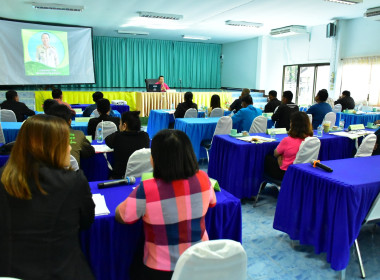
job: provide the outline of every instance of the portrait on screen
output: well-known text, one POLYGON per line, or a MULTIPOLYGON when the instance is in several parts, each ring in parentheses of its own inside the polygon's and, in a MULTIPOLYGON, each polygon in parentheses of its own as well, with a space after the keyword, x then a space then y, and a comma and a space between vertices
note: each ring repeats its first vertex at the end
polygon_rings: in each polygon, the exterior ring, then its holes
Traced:
POLYGON ((42 76, 65 75, 69 75, 69 56, 67 38, 67 32, 48 30, 44 30, 22 29, 21 32, 24 51, 25 74, 29 76, 42 76))

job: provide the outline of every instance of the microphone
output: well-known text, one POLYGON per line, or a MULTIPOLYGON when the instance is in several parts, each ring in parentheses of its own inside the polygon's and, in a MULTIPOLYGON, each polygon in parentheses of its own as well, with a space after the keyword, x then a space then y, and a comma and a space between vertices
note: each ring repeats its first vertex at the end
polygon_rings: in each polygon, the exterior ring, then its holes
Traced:
POLYGON ((182 92, 182 81, 183 80, 179 79, 180 83, 180 92, 182 92))
POLYGON ((131 176, 132 177, 127 177, 124 179, 110 181, 108 182, 98 183, 98 188, 101 189, 113 187, 113 186, 121 184, 131 185, 135 184, 136 180, 136 178, 131 176))
POLYGON ((329 167, 319 162, 321 161, 318 160, 314 160, 316 161, 312 161, 311 163, 315 169, 315 167, 318 167, 328 172, 333 172, 333 170, 329 167))

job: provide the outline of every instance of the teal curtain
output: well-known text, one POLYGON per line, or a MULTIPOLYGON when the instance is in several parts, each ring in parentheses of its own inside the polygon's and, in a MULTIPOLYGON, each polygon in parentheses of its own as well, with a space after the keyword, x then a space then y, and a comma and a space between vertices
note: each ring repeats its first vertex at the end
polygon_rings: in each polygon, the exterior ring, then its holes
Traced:
MULTIPOLYGON (((82 87, 145 87, 145 78, 158 78, 159 74, 165 76, 165 82, 171 87, 179 88, 181 79, 183 88, 220 88, 220 61, 221 45, 157 40, 133 39, 110 37, 95 37, 93 38, 94 54, 94 60, 96 84, 92 85, 82 85, 82 87)), ((78 85, 65 86, 68 87, 78 87, 78 85)))

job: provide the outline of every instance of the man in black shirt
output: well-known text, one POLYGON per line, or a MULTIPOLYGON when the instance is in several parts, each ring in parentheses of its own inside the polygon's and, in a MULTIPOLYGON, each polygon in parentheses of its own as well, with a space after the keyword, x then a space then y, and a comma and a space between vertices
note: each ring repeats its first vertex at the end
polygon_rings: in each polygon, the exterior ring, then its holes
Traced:
POLYGON ((338 100, 334 102, 334 105, 339 104, 343 105, 342 106, 342 111, 346 109, 354 109, 355 107, 355 103, 353 99, 350 95, 350 92, 348 91, 343 91, 341 96, 338 100))
POLYGON ((234 111, 234 109, 236 114, 242 107, 241 103, 241 99, 246 96, 250 95, 250 90, 248 88, 244 88, 239 98, 237 99, 230 105, 229 110, 230 111, 234 111))
POLYGON ((281 104, 276 111, 272 116, 272 120, 276 122, 276 128, 286 128, 288 131, 290 128, 290 117, 292 113, 299 111, 299 109, 297 105, 291 102, 292 101, 293 95, 291 91, 284 91, 281 102, 281 104))
POLYGON ((277 92, 275 90, 271 90, 270 92, 269 90, 268 102, 265 106, 264 111, 264 113, 273 113, 276 107, 280 106, 282 102, 277 99, 277 92))
POLYGON ((16 116, 17 122, 23 122, 26 118, 26 116, 30 116, 35 115, 34 111, 29 109, 24 103, 20 102, 19 101, 19 97, 16 91, 12 90, 10 90, 6 92, 6 101, 5 101, 0 105, 1 109, 5 109, 10 110, 14 112, 16 116))

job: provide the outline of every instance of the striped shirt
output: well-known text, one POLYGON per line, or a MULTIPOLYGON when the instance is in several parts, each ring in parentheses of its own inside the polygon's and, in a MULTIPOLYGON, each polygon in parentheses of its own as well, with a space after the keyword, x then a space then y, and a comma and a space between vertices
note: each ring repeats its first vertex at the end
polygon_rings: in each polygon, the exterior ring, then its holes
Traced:
POLYGON ((209 207, 214 207, 216 203, 216 197, 207 175, 204 171, 199 171, 193 176, 187 179, 179 180, 168 182, 158 179, 151 179, 141 182, 140 186, 134 189, 127 199, 119 206, 120 215, 124 222, 129 223, 135 223, 141 216, 143 220, 145 236, 144 257, 144 264, 153 269, 167 271, 173 271, 176 263, 180 255, 189 247, 201 241, 209 240, 205 226, 205 216, 209 207))

